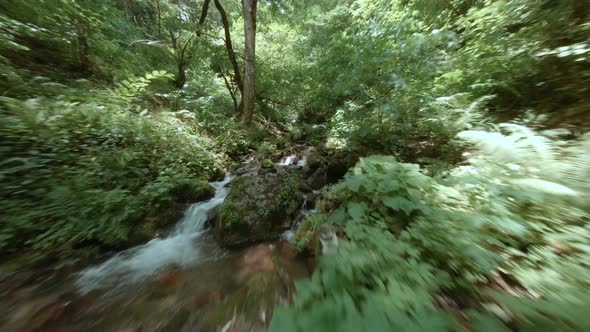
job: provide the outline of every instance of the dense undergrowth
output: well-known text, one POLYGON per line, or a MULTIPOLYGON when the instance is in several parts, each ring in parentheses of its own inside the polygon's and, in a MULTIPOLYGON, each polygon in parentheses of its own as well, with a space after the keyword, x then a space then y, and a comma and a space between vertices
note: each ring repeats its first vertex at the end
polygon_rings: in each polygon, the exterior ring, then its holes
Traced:
POLYGON ((2 218, 10 223, 3 229, 1 246, 8 252, 15 248, 49 249, 58 246, 74 247, 82 243, 113 244, 127 240, 130 229, 148 215, 174 208, 173 201, 189 202, 193 199, 205 196, 208 190, 207 179, 219 173, 219 165, 216 161, 217 156, 209 151, 210 143, 204 142, 173 118, 167 119, 163 116, 152 118, 118 109, 114 106, 89 103, 78 104, 40 99, 31 99, 24 102, 6 99, 2 110, 3 120, 0 130, 2 134, 2 194, 2 218))
MULTIPOLYGON (((307 216, 297 232, 295 244, 298 250, 323 256, 311 280, 299 282, 293 305, 275 312, 270 328, 277 331, 504 330, 586 331, 590 325, 585 309, 590 303, 590 225, 590 151, 588 94, 590 87, 590 8, 582 1, 527 0, 265 1, 258 6, 256 108, 253 124, 246 128, 238 124, 236 75, 224 49, 227 39, 219 13, 210 10, 207 22, 199 22, 204 1, 97 1, 43 0, 36 7, 26 0, 0 5, 0 116, 0 198, 0 248, 3 254, 46 253, 97 253, 104 247, 124 246, 150 219, 165 224, 182 204, 207 196, 206 180, 220 175, 222 167, 247 155, 256 156, 263 168, 272 169, 276 158, 310 145, 333 151, 366 156, 320 199, 318 215, 307 216)), ((224 1, 230 20, 230 36, 235 41, 242 37, 240 6, 224 1)), ((237 66, 243 65, 243 46, 236 42, 237 66)), ((279 198, 290 203, 294 192, 283 192, 279 198)), ((225 211, 238 223, 240 210, 225 211)), ((286 203, 282 207, 292 213, 298 206, 286 203)))
POLYGON ((322 200, 322 213, 305 221, 297 236, 298 248, 313 250, 313 228, 328 239, 338 234, 340 244, 334 248, 324 241, 324 255, 311 280, 299 282, 294 306, 275 313, 272 328, 276 331, 337 330, 341 331, 526 330, 588 330, 590 323, 581 308, 588 305, 589 281, 588 172, 590 168, 590 139, 587 134, 587 104, 581 96, 588 88, 588 12, 576 2, 540 1, 452 1, 438 6, 428 1, 360 2, 337 7, 311 24, 323 32, 314 34, 322 68, 316 106, 337 105, 331 119, 330 138, 334 144, 375 148, 394 156, 374 156, 362 159, 322 200), (336 99, 319 98, 328 95, 336 99))
POLYGON ((589 325, 581 306, 587 305, 589 242, 587 184, 579 170, 588 170, 588 138, 566 144, 530 133, 528 128, 506 123, 507 134, 471 131, 460 134, 476 145, 467 163, 433 178, 423 174, 418 165, 403 163, 390 156, 374 156, 362 159, 347 175, 344 181, 332 188, 323 206, 325 223, 332 225, 333 232, 342 233, 341 244, 323 257, 312 280, 300 282, 294 308, 275 315, 274 329, 284 331, 306 330, 312 326, 320 330, 453 330, 465 326, 478 331, 498 331, 510 327, 526 330, 586 330, 589 325), (496 135, 496 141, 490 141, 488 135, 496 135))

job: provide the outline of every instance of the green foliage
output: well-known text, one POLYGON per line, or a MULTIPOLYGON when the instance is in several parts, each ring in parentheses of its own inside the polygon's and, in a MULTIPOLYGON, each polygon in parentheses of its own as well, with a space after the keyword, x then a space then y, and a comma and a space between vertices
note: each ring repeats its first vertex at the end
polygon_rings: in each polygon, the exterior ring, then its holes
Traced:
POLYGON ((116 106, 55 101, 41 98, 24 101, 4 98, 1 110, 3 120, 0 129, 2 139, 0 176, 4 184, 2 188, 2 224, 0 245, 6 253, 23 248, 46 249, 69 249, 85 243, 95 242, 105 245, 115 245, 126 240, 133 225, 146 216, 171 207, 172 203, 179 201, 186 202, 203 196, 207 190, 200 178, 207 178, 216 171, 215 156, 208 152, 197 137, 178 130, 177 125, 120 110, 116 106))
MULTIPOLYGON (((231 202, 227 202, 221 206, 219 213, 219 219, 221 223, 220 228, 225 228, 234 226, 240 223, 240 213, 231 202)), ((264 214, 266 213, 262 212, 264 214)), ((260 210, 259 213, 260 215, 260 210)))
POLYGON ((174 76, 164 71, 153 71, 140 77, 131 77, 126 79, 121 82, 116 84, 116 88, 114 91, 114 95, 122 99, 122 101, 130 102, 137 98, 142 94, 146 94, 146 88, 148 88, 152 80, 167 78, 171 79, 174 76))
POLYGON ((296 232, 294 236, 293 242, 296 250, 301 253, 302 252, 307 251, 314 254, 318 254, 319 247, 319 243, 315 242, 318 227, 322 224, 326 222, 326 216, 322 214, 312 214, 305 216, 298 227, 296 232))
MULTIPOLYGON (((300 145, 340 147, 374 156, 364 158, 326 195, 320 215, 306 216, 295 235, 295 249, 324 255, 311 279, 299 282, 293 306, 277 310, 271 326, 276 331, 344 330, 393 331, 471 330, 476 331, 531 330, 590 330, 585 308, 590 304, 589 291, 590 139, 588 135, 590 68, 588 39, 590 12, 585 1, 523 0, 382 0, 262 1, 258 6, 255 122, 247 129, 236 123, 239 93, 227 55, 218 13, 211 7, 205 23, 198 23, 203 1, 17 0, 0 2, 0 220, 0 250, 7 254, 72 252, 93 256, 106 247, 124 247, 137 229, 151 229, 145 220, 159 220, 159 225, 183 204, 211 195, 207 179, 219 175, 220 163, 228 157, 236 161, 256 152, 263 168, 273 168, 272 159, 285 149, 300 145)), ((220 210, 221 226, 236 228, 226 243, 244 243, 242 228, 266 222, 258 239, 269 238, 275 209, 293 215, 301 205, 305 183, 294 171, 270 189, 280 191, 267 207, 255 206, 245 224, 230 197, 220 210)), ((225 2, 238 63, 244 64, 240 2, 225 2)), ((316 172, 321 163, 330 168, 330 155, 310 154, 305 171, 316 172)))
POLYGON ((268 142, 262 142, 262 143, 258 145, 257 149, 256 149, 258 154, 261 159, 269 159, 273 157, 277 152, 276 146, 268 142))
POLYGON ((398 163, 393 157, 377 156, 362 159, 329 194, 335 208, 327 222, 344 226, 345 237, 335 251, 323 257, 312 279, 299 282, 293 306, 276 312, 272 326, 273 330, 422 330, 427 331, 456 329, 462 325, 480 330, 497 330, 505 324, 515 324, 524 330, 537 328, 586 330, 589 323, 578 307, 587 304, 587 299, 577 295, 587 290, 588 254, 588 180, 581 180, 572 166, 583 173, 589 169, 588 151, 582 150, 588 139, 569 144, 543 136, 525 127, 513 124, 504 124, 509 133, 489 132, 465 132, 460 136, 478 144, 467 164, 455 168, 439 180, 423 175, 417 165, 398 163), (514 297, 491 289, 499 270, 508 275, 522 296, 514 297), (455 303, 466 301, 488 303, 482 307, 462 308, 473 319, 467 322, 458 320, 446 303, 455 303))
POLYGON ((278 198, 281 205, 285 210, 287 215, 291 215, 299 209, 301 204, 303 200, 302 187, 302 182, 296 173, 290 173, 285 175, 278 198))
POLYGON ((310 101, 302 113, 302 120, 320 118, 329 124, 328 143, 372 149, 397 155, 403 161, 439 160, 454 163, 459 160, 459 149, 452 144, 456 133, 477 125, 482 118, 500 118, 504 121, 523 115, 523 109, 535 108, 536 114, 546 114, 544 124, 579 124, 579 117, 587 117, 587 103, 581 96, 587 94, 589 72, 586 41, 589 12, 577 1, 430 1, 415 0, 411 1, 372 1, 324 2, 335 6, 330 11, 318 3, 318 14, 301 26, 310 36, 301 42, 304 46, 302 55, 308 60, 309 77, 302 80, 302 89, 310 101), (473 109, 486 111, 476 114, 473 109), (469 119, 475 115, 480 119, 469 119))

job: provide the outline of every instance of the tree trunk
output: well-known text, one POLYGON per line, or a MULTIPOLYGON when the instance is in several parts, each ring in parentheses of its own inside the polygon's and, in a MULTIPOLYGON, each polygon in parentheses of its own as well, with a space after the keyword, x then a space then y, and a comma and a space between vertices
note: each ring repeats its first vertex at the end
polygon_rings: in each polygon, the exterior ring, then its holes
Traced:
POLYGON ((257 0, 243 0, 243 13, 245 37, 245 47, 244 51, 245 55, 244 64, 244 79, 242 95, 242 124, 247 125, 251 123, 253 115, 255 103, 255 48, 256 26, 256 12, 257 0))
POLYGON ((128 17, 132 16, 131 10, 131 6, 129 2, 129 0, 123 0, 124 10, 126 16, 128 17))
MULTIPOLYGON (((230 62, 231 62, 234 73, 234 80, 236 85, 237 85, 241 95, 243 96, 244 84, 241 75, 240 69, 236 58, 231 39, 229 23, 226 13, 219 0, 214 0, 215 5, 219 12, 222 20, 224 30, 225 38, 225 42, 226 48, 230 62)), ((242 101, 239 108, 241 113, 242 107, 242 101)))
POLYGON ((85 29, 81 28, 78 28, 77 35, 78 48, 79 68, 81 72, 85 73, 89 72, 90 68, 90 64, 89 47, 88 41, 85 29))
POLYGON ((235 95, 236 93, 237 92, 235 87, 233 88, 223 72, 222 70, 221 75, 228 90, 232 99, 234 107, 236 114, 239 114, 239 109, 237 99, 235 95))
POLYGON ((162 16, 161 11, 160 0, 156 0, 157 12, 158 20, 157 24, 158 28, 158 36, 161 40, 162 36, 162 16))
POLYGON ((186 72, 185 68, 186 64, 184 60, 180 60, 177 64, 178 72, 177 71, 177 76, 175 82, 175 86, 181 90, 184 86, 186 82, 186 72))
POLYGON ((210 0, 205 0, 203 4, 202 10, 201 13, 198 24, 199 29, 204 23, 208 13, 209 3, 210 5, 210 0))

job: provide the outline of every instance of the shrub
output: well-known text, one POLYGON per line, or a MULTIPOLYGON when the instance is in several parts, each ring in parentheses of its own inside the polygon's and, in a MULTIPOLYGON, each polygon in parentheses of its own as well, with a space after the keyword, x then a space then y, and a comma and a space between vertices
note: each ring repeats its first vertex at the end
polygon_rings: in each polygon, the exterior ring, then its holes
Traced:
POLYGON ((76 103, 39 98, 22 102, 5 98, 0 111, 3 120, 0 129, 2 162, 0 166, 0 176, 2 180, 0 212, 3 221, 0 231, 0 247, 6 253, 13 253, 25 248, 48 251, 72 249, 87 243, 97 243, 103 245, 115 245, 125 241, 132 226, 141 221, 144 216, 158 211, 174 202, 187 202, 204 196, 204 180, 217 171, 216 156, 207 151, 200 140, 178 125, 152 117, 131 113, 109 104, 76 103))
POLYGON ((376 156, 361 159, 342 182, 333 187, 329 196, 334 209, 327 222, 343 226, 344 235, 335 251, 323 257, 311 279, 297 283, 297 295, 292 307, 276 311, 272 324, 272 329, 283 331, 326 330, 453 330, 463 327, 481 331, 507 330, 509 325, 522 329, 547 327, 551 330, 586 330, 590 325, 578 306, 590 303, 585 295, 589 285, 583 276, 590 272, 588 245, 590 238, 587 224, 590 207, 587 202, 589 191, 587 176, 590 166, 587 147, 588 137, 570 144, 540 134, 522 125, 504 123, 502 132, 468 131, 459 136, 475 145, 467 162, 436 179, 423 175, 417 165, 399 163, 394 157, 376 156), (513 288, 497 288, 498 279, 507 278, 513 288), (469 319, 457 320, 456 310, 469 319))

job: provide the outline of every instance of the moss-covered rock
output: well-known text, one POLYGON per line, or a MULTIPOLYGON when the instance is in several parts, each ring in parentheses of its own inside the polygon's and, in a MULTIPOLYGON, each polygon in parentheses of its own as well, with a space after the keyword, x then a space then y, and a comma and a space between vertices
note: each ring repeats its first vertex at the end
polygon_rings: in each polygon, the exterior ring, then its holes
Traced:
POLYGON ((346 150, 331 150, 323 148, 310 151, 307 156, 307 163, 304 170, 308 177, 308 184, 313 189, 320 189, 326 185, 334 183, 343 178, 347 171, 357 163, 361 155, 357 152, 346 150))
POLYGON ((319 240, 318 226, 326 222, 326 217, 323 213, 317 215, 310 215, 306 216, 299 226, 294 236, 294 246, 298 253, 305 253, 315 255, 320 255, 321 247, 319 240))
POLYGON ((172 188, 171 193, 176 202, 189 203, 205 200, 212 197, 215 192, 214 188, 210 186, 206 180, 196 180, 194 181, 189 181, 181 183, 176 186, 172 188))
POLYGON ((122 248, 143 243, 148 241, 178 221, 181 217, 188 204, 209 199, 214 195, 215 191, 206 180, 200 179, 188 179, 184 182, 180 182, 169 190, 168 195, 163 196, 167 199, 162 199, 158 201, 153 205, 146 209, 146 214, 142 216, 138 216, 139 221, 131 225, 126 241, 111 244, 113 247, 122 248))
POLYGON ((304 172, 309 175, 322 166, 324 162, 324 157, 321 152, 316 149, 313 149, 308 152, 306 158, 307 156, 307 161, 305 166, 304 168, 304 172))
POLYGON ((274 238, 290 226, 293 217, 303 202, 303 192, 306 186, 305 182, 294 172, 284 172, 283 173, 241 177, 232 183, 230 193, 220 208, 217 220, 215 224, 215 236, 223 246, 235 246, 274 238))

